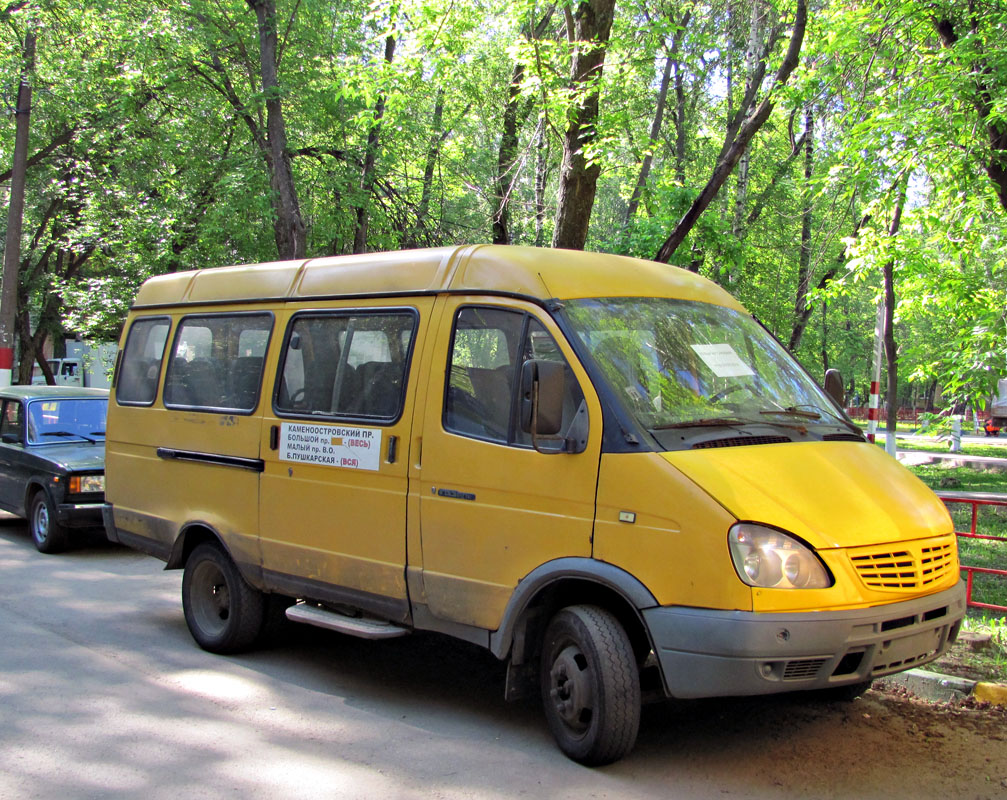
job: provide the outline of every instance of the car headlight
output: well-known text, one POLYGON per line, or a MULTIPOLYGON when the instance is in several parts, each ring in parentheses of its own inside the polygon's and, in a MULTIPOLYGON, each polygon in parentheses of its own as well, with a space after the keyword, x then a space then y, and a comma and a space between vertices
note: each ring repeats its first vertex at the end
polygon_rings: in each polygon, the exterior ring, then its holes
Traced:
POLYGON ((73 475, 68 478, 69 493, 73 494, 92 493, 99 493, 104 492, 104 474, 98 475, 73 475))
POLYGON ((829 573, 813 551, 795 538, 775 529, 752 523, 737 523, 729 530, 729 547, 736 571, 743 582, 753 587, 790 589, 795 588, 817 589, 833 585, 829 573))

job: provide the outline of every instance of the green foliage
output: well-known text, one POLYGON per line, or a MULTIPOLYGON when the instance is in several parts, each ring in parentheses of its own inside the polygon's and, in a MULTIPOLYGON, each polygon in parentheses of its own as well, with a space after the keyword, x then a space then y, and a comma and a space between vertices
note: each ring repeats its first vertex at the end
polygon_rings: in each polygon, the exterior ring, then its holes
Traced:
MULTIPOLYGON (((200 0, 165 6, 142 0, 61 0, 13 7, 0 20, 0 79, 8 114, 0 123, 0 165, 10 164, 14 127, 11 105, 21 75, 23 34, 30 24, 38 31, 20 308, 41 332, 114 336, 138 284, 151 274, 276 258, 274 188, 264 148, 268 98, 280 101, 309 256, 350 252, 361 206, 368 208, 370 250, 489 240, 500 139, 511 80, 518 74, 518 155, 510 175, 510 236, 516 244, 548 241, 555 212, 562 133, 571 110, 588 89, 570 89, 569 0, 551 6, 534 0, 402 0, 390 5, 368 0, 277 0, 278 89, 263 94, 256 17, 245 0, 200 0), (379 106, 382 112, 372 187, 362 183, 362 170, 379 106), (393 61, 383 59, 386 37, 397 40, 393 61)), ((673 258, 731 290, 784 342, 800 322, 802 264, 806 264, 808 319, 796 354, 815 376, 837 366, 862 401, 866 396, 881 264, 894 260, 900 402, 913 402, 939 384, 945 402, 981 403, 1007 369, 1007 207, 996 182, 997 132, 1007 131, 1007 10, 989 3, 973 18, 954 0, 862 0, 818 5, 812 11, 799 67, 749 150, 747 179, 734 174, 673 258), (888 236, 893 183, 910 175, 908 202, 898 237, 888 236), (805 117, 814 119, 811 154, 799 147, 805 117)), ((588 247, 651 258, 703 186, 717 163, 726 131, 760 59, 745 56, 752 37, 771 77, 786 41, 793 3, 778 1, 619 0, 600 84, 601 112, 589 158, 601 168, 588 247), (670 76, 662 125, 652 140, 658 96, 665 71, 670 76), (647 158, 650 166, 635 215, 627 216, 629 204, 647 158)))

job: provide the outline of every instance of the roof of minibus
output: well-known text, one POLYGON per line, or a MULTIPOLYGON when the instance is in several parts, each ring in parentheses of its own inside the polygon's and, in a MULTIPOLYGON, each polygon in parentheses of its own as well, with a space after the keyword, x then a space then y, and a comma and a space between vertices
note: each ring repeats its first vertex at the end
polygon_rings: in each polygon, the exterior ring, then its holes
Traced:
POLYGON ((245 303, 273 300, 302 300, 359 296, 400 296, 446 292, 472 294, 498 294, 530 297, 541 301, 597 297, 666 297, 702 301, 743 310, 733 297, 711 281, 685 270, 646 260, 591 252, 514 246, 476 245, 332 257, 217 268, 165 275, 148 279, 138 293, 133 307, 158 307, 195 304, 245 303))

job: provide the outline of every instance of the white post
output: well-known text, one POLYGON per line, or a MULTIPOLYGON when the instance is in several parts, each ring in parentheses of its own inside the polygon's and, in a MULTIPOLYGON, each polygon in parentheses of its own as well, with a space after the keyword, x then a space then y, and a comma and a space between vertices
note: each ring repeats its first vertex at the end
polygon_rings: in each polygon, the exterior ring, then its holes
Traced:
POLYGON ((952 453, 956 453, 961 452, 961 431, 962 415, 952 415, 952 435, 950 449, 952 453))

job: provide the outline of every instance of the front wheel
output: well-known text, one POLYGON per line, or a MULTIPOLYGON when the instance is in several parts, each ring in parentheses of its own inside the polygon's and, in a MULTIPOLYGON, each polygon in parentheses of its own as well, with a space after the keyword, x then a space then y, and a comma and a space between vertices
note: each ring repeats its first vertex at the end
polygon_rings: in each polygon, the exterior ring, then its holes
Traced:
POLYGON ((641 706, 640 679, 632 645, 622 625, 609 611, 596 606, 577 605, 562 609, 550 621, 543 640, 541 667, 541 688, 545 714, 550 728, 561 750, 572 759, 585 765, 596 766, 614 762, 628 753, 635 743, 639 727, 641 706))
POLYGON ((265 606, 263 594, 247 583, 230 557, 216 543, 203 543, 196 547, 186 561, 182 584, 182 597, 185 620, 194 639, 200 647, 211 652, 222 654, 239 652, 251 646, 257 638, 263 625, 265 606))
POLYGON ((53 505, 46 491, 40 490, 35 493, 30 502, 29 513, 29 524, 33 543, 39 552, 50 554, 60 552, 66 548, 68 537, 67 529, 57 521, 53 505))

